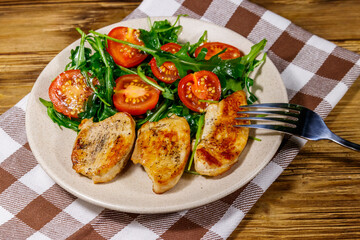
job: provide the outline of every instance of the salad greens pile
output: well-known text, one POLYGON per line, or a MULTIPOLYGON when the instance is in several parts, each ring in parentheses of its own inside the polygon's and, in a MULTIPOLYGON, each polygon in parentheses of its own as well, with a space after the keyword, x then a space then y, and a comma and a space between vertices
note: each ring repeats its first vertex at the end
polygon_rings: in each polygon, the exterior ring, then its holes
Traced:
POLYGON ((78 131, 78 127, 81 120, 87 118, 93 118, 94 122, 103 120, 115 114, 117 111, 114 107, 112 99, 116 78, 128 74, 137 74, 146 82, 162 92, 158 103, 154 109, 147 111, 146 115, 141 118, 135 118, 138 128, 146 122, 159 120, 173 114, 186 118, 190 126, 192 138, 203 126, 203 114, 189 110, 180 100, 177 92, 178 80, 171 84, 160 82, 156 84, 147 79, 146 76, 156 79, 151 70, 147 60, 136 68, 125 68, 116 64, 106 49, 108 40, 122 43, 151 55, 149 60, 154 56, 158 66, 169 61, 174 63, 179 73, 180 78, 185 77, 188 73, 203 70, 211 71, 217 75, 220 81, 222 91, 220 100, 238 90, 246 90, 248 94, 248 102, 253 104, 257 99, 250 89, 254 82, 250 75, 253 70, 265 61, 266 53, 264 53, 261 60, 256 59, 263 49, 266 43, 265 39, 252 46, 251 50, 247 55, 235 59, 223 60, 219 57, 226 49, 207 60, 204 59, 208 49, 203 48, 196 58, 192 56, 196 48, 207 41, 207 34, 206 30, 196 43, 190 44, 189 42, 183 43, 177 41, 182 28, 177 17, 176 23, 171 24, 168 20, 156 21, 152 24, 149 19, 150 30, 140 29, 140 38, 144 43, 144 47, 124 41, 112 38, 106 35, 93 31, 87 34, 77 28, 81 36, 80 44, 75 49, 71 50, 70 61, 64 70, 79 69, 85 78, 87 83, 92 88, 93 93, 86 102, 84 112, 79 114, 79 119, 69 118, 56 111, 51 102, 41 99, 40 100, 47 108, 48 115, 58 125, 78 131), (163 45, 170 42, 182 45, 181 50, 174 54, 159 49, 163 45), (96 77, 100 84, 94 87, 93 82, 96 77), (86 42, 90 45, 90 48, 84 46, 86 42))

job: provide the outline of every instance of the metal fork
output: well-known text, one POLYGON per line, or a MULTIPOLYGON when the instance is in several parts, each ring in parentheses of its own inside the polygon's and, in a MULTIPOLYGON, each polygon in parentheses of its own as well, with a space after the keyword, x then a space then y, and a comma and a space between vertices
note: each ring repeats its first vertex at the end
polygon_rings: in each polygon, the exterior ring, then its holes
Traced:
POLYGON ((234 118, 238 120, 273 121, 284 123, 282 125, 264 124, 250 124, 234 125, 237 127, 244 127, 266 129, 274 130, 291 134, 310 140, 317 140, 328 139, 353 150, 360 151, 360 145, 354 143, 346 140, 338 136, 331 131, 319 115, 313 111, 302 106, 294 104, 280 103, 267 103, 263 104, 258 104, 241 106, 241 108, 245 108, 249 110, 237 112, 240 114, 251 114, 262 115, 252 117, 250 116, 234 118), (261 110, 252 110, 248 108, 261 108, 261 110))

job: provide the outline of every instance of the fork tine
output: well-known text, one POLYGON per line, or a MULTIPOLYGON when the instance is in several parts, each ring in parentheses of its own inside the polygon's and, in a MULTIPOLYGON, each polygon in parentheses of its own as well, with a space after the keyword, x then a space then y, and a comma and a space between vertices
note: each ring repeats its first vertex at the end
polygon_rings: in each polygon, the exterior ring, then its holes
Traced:
POLYGON ((241 114, 273 114, 287 116, 293 117, 297 117, 300 115, 297 113, 292 112, 276 111, 268 111, 258 110, 255 110, 251 111, 240 111, 236 113, 241 114))
POLYGON ((297 120, 293 120, 281 118, 264 117, 238 117, 234 119, 239 120, 256 120, 273 121, 280 122, 296 125, 298 121, 297 120))
POLYGON ((244 108, 255 108, 259 107, 266 108, 283 108, 288 109, 301 111, 299 110, 303 109, 303 107, 299 105, 294 104, 282 103, 262 103, 264 104, 260 104, 244 105, 239 107, 244 108))
POLYGON ((268 129, 282 132, 294 134, 296 133, 296 128, 289 127, 277 125, 261 124, 245 124, 243 125, 234 125, 234 127, 244 127, 260 129, 268 129))
POLYGON ((247 111, 241 111, 237 112, 240 116, 235 120, 264 120, 277 121, 285 123, 281 125, 269 124, 244 124, 232 125, 235 127, 245 127, 259 129, 268 129, 291 134, 310 140, 319 140, 326 139, 331 140, 341 145, 360 152, 360 145, 347 141, 333 133, 327 126, 319 114, 305 107, 299 105, 283 103, 266 103, 264 104, 257 104, 240 106, 240 110, 244 109, 247 111), (283 116, 285 118, 277 117, 259 117, 261 116, 253 117, 241 117, 242 114, 260 114, 258 113, 269 114, 277 114, 283 116), (289 116, 297 118, 297 122, 292 119, 287 118, 289 116), (284 111, 280 111, 272 108, 284 109, 284 111), (265 109, 257 111, 256 108, 265 109), (255 108, 254 110, 250 110, 251 108, 255 108))

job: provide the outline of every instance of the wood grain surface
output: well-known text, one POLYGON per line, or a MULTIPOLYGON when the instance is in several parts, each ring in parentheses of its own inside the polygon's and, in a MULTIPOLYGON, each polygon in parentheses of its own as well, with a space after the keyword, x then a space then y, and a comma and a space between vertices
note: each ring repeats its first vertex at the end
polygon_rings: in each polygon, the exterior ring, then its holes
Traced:
MULTIPOLYGON (((308 142, 297 157, 255 205, 231 236, 230 239, 278 239, 282 238, 319 239, 360 239, 360 153, 346 149, 328 141, 308 142)), ((96 29, 121 20, 139 5, 140 1, 110 1, 84 0, 42 1, 38 0, 30 1, 13 0, 0 2, 0 115, 14 105, 29 92, 41 71, 56 54, 79 37, 74 28, 79 27, 85 30, 96 29)), ((360 0, 252 0, 256 3, 290 20, 299 26, 313 33, 349 50, 360 53, 360 0)), ((336 133, 351 141, 360 142, 360 90, 359 78, 327 118, 326 123, 336 133)))

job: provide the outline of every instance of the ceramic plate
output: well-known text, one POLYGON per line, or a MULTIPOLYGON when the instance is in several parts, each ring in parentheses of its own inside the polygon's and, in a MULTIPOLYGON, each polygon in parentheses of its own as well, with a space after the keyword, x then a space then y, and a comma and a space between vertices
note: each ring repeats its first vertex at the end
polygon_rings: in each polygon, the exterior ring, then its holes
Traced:
MULTIPOLYGON (((51 82, 58 74, 62 72, 69 61, 70 51, 78 45, 80 41, 76 41, 58 54, 45 68, 37 79, 29 97, 26 115, 26 128, 29 144, 36 158, 42 167, 53 180, 69 192, 84 200, 110 209, 134 213, 162 213, 178 211, 203 205, 219 199, 235 191, 250 181, 271 159, 277 150, 283 137, 277 133, 251 132, 262 141, 250 140, 240 157, 239 161, 226 173, 219 177, 204 177, 185 173, 176 186, 168 192, 158 195, 152 192, 152 184, 146 173, 140 165, 135 165, 130 161, 122 173, 111 182, 103 184, 93 184, 91 180, 76 173, 72 168, 72 163, 70 158, 72 149, 76 136, 75 132, 65 128, 61 129, 51 121, 46 112, 46 108, 39 102, 39 97, 49 100, 48 89, 51 82)), ((253 44, 243 37, 228 29, 214 25, 210 23, 183 17, 179 22, 184 27, 179 39, 182 43, 188 41, 194 44, 206 29, 209 41, 218 41, 234 45, 247 54, 253 44)), ((260 102, 284 102, 288 101, 285 87, 276 68, 269 58, 266 62, 256 73, 255 93, 260 102)), ((148 29, 147 19, 135 19, 111 25, 97 31, 107 34, 113 27, 120 26, 148 29)), ((174 22, 175 18, 168 17, 169 21, 174 22)), ((165 18, 153 18, 152 21, 159 20, 165 18)))

